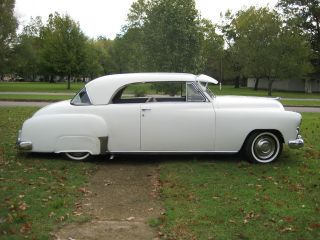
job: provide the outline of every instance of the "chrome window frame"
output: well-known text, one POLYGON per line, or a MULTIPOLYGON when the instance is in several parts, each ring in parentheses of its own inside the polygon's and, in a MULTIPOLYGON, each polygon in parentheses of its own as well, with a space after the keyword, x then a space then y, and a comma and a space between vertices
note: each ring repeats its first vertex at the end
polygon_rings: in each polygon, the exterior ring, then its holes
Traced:
POLYGON ((193 102, 193 103, 197 102, 201 103, 202 102, 210 102, 210 101, 206 96, 202 90, 196 83, 197 82, 192 82, 188 81, 190 82, 186 82, 186 102, 193 102), (198 93, 202 96, 204 101, 188 101, 188 88, 187 86, 188 84, 192 85, 198 93))

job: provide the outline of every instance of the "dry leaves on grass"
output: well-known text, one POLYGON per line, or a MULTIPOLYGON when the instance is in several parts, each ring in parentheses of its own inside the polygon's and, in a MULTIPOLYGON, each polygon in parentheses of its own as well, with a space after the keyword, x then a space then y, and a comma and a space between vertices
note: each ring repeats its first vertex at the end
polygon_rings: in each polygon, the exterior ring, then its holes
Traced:
POLYGON ((88 190, 84 187, 81 187, 77 189, 82 193, 86 195, 89 194, 93 193, 92 192, 88 190))
POLYGON ((21 233, 26 234, 30 233, 32 228, 32 224, 27 222, 28 223, 25 223, 21 226, 20 231, 21 233))

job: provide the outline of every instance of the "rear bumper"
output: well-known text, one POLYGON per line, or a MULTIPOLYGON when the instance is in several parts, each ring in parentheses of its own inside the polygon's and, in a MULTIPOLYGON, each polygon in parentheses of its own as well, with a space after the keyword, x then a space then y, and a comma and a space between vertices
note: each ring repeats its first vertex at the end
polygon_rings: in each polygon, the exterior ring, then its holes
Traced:
POLYGON ((301 135, 298 135, 296 139, 294 140, 290 140, 288 144, 290 148, 296 149, 300 148, 304 146, 304 140, 303 140, 301 135))
POLYGON ((32 149, 32 142, 28 141, 22 141, 21 138, 21 131, 20 129, 16 143, 17 148, 22 151, 31 151, 32 149))

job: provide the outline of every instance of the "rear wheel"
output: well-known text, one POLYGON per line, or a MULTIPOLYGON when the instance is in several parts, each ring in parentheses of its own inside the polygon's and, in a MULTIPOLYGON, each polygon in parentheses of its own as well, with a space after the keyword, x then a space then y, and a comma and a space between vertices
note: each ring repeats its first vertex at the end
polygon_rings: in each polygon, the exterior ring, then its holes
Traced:
POLYGON ((271 132, 265 131, 263 132, 256 132, 250 135, 246 142, 245 146, 245 150, 246 154, 249 159, 249 161, 259 163, 269 163, 274 161, 278 158, 282 151, 282 143, 279 137, 275 134, 271 132))
POLYGON ((87 160, 90 158, 91 154, 88 152, 67 152, 66 151, 65 156, 68 158, 72 160, 82 161, 87 160))

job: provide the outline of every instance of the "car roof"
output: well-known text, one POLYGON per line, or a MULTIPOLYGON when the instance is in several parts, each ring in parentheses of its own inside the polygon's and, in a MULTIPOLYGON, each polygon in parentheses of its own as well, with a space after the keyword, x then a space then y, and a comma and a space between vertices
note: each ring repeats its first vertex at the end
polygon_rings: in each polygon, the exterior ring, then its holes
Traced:
POLYGON ((91 101, 94 105, 108 104, 115 93, 119 89, 129 84, 134 83, 157 82, 165 82, 169 81, 174 82, 189 82, 195 81, 213 83, 217 85, 218 81, 206 75, 196 75, 185 73, 130 73, 126 74, 121 74, 109 75, 97 78, 91 81, 85 85, 88 95, 91 101))

